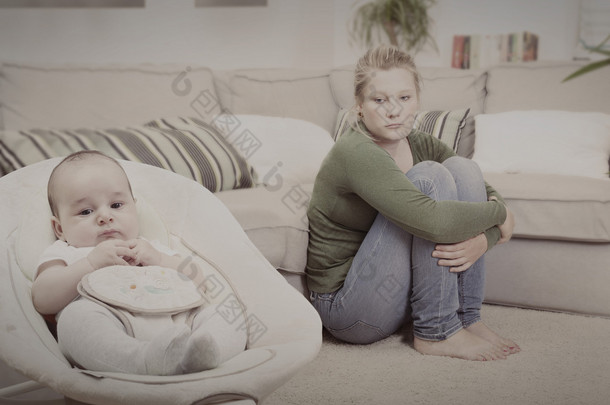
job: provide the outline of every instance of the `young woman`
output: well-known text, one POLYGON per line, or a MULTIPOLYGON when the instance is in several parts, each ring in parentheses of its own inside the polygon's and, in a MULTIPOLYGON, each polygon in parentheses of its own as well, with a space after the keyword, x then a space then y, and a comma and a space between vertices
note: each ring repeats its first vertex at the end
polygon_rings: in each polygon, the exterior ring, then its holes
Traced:
POLYGON ((514 220, 499 194, 483 180, 482 174, 474 162, 455 155, 451 149, 432 136, 413 130, 414 119, 419 107, 420 79, 411 57, 395 48, 382 46, 367 52, 358 62, 355 73, 356 123, 340 137, 326 158, 317 176, 308 212, 310 227, 307 270, 311 299, 326 329, 338 339, 361 344, 370 343, 389 336, 408 320, 413 320, 414 348, 424 354, 443 355, 472 360, 500 360, 520 350, 517 344, 496 334, 481 321, 480 312, 484 283, 483 254, 496 244, 506 242, 512 235, 514 220))

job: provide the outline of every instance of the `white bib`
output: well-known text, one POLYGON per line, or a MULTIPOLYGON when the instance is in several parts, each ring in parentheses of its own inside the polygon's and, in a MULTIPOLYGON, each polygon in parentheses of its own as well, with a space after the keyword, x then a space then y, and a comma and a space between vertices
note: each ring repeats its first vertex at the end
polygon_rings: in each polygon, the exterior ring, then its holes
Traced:
POLYGON ((185 311, 200 306, 206 302, 203 292, 186 276, 173 269, 157 266, 146 266, 142 267, 119 265, 102 268, 84 276, 81 281, 81 287, 83 291, 94 298, 112 306, 124 309, 130 312, 148 314, 163 313, 170 314, 185 311))

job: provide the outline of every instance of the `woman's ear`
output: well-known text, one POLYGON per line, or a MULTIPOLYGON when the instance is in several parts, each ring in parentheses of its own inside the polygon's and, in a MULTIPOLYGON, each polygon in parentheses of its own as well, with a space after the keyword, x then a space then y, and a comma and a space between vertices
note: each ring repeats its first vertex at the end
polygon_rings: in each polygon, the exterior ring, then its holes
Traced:
POLYGON ((357 102, 354 108, 355 111, 357 116, 360 118, 362 118, 363 117, 362 110, 363 109, 362 104, 357 102))
POLYGON ((59 220, 56 216, 51 216, 51 221, 52 227, 56 236, 59 240, 66 241, 64 236, 63 233, 63 229, 59 220))

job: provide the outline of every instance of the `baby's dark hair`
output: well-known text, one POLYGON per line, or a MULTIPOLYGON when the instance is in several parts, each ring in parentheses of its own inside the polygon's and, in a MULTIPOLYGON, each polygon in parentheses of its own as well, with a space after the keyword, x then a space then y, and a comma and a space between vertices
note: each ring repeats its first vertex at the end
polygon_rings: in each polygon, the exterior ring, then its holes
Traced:
MULTIPOLYGON (((58 216, 54 195, 53 194, 54 182, 58 169, 67 163, 75 161, 91 159, 92 158, 99 158, 106 159, 116 164, 124 172, 127 179, 127 176, 122 167, 117 160, 97 150, 86 150, 75 152, 65 157, 53 170, 50 175, 47 187, 47 193, 49 205, 53 216, 58 216)), ((133 195, 130 182, 128 181, 130 192, 133 195)))

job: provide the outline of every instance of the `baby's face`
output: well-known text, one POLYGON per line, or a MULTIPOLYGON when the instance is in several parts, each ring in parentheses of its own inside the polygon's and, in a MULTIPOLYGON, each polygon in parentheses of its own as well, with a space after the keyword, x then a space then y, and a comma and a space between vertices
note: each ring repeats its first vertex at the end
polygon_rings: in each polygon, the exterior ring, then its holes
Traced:
POLYGON ((53 217, 52 221, 53 227, 58 238, 75 247, 93 247, 105 240, 112 239, 130 240, 137 237, 139 232, 137 213, 134 201, 130 191, 128 180, 123 172, 116 164, 109 160, 101 158, 92 158, 81 161, 70 162, 60 169, 55 182, 54 191, 58 217, 53 217))

